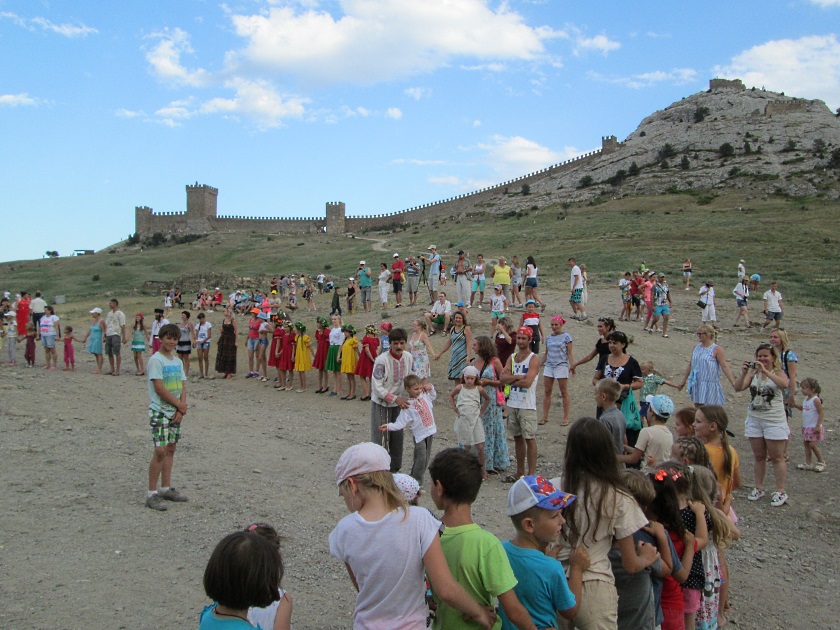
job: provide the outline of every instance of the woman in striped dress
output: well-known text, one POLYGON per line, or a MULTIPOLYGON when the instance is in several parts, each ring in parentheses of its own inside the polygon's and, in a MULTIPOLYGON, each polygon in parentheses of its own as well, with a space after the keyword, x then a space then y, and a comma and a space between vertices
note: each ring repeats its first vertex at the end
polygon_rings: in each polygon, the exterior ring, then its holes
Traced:
POLYGON ((452 316, 452 324, 449 337, 443 347, 438 353, 434 360, 439 360, 443 353, 451 348, 449 363, 448 379, 461 383, 463 370, 470 361, 472 352, 472 337, 470 328, 465 314, 459 311, 452 316))
POLYGON ((477 336, 472 345, 476 357, 475 366, 479 371, 478 385, 483 386, 490 399, 490 403, 481 418, 485 434, 484 450, 485 454, 485 471, 490 474, 500 474, 510 466, 510 458, 505 431, 503 415, 503 406, 499 406, 497 393, 503 385, 500 379, 503 368, 502 364, 497 356, 495 345, 489 336, 477 336))
POLYGON ((716 332, 711 325, 705 324, 698 328, 697 333, 699 343, 695 348, 685 373, 684 378, 678 389, 682 390, 688 384, 688 393, 696 407, 703 405, 725 405, 725 397, 720 381, 721 370, 734 387, 735 380, 729 367, 726 362, 724 349, 716 343, 716 332))

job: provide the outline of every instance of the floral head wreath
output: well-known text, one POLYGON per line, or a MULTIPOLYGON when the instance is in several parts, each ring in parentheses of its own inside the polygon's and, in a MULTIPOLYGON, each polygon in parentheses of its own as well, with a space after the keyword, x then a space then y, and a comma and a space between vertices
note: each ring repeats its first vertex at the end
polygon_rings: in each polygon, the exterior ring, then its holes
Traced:
POLYGON ((305 333, 307 328, 306 327, 302 322, 298 321, 294 323, 294 328, 298 330, 303 333, 305 333))
POLYGON ((322 326, 322 327, 326 328, 329 324, 328 320, 324 317, 323 316, 320 316, 316 317, 316 322, 322 326))
POLYGON ((368 334, 375 334, 376 332, 376 327, 374 324, 370 324, 366 326, 365 331, 368 334))

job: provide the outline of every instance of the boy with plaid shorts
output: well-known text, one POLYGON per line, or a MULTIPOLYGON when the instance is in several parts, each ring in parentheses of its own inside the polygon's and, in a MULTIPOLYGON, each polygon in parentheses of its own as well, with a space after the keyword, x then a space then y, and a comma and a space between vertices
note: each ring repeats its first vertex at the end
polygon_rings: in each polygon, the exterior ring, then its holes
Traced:
POLYGON ((149 484, 146 496, 146 506, 155 510, 164 511, 168 509, 165 501, 187 502, 187 498, 170 485, 175 451, 180 435, 181 422, 187 411, 185 382, 186 378, 181 360, 173 353, 180 336, 180 330, 176 324, 165 324, 157 334, 162 347, 149 359, 147 367, 150 403, 149 408, 149 418, 154 446, 154 450, 149 467, 149 484))

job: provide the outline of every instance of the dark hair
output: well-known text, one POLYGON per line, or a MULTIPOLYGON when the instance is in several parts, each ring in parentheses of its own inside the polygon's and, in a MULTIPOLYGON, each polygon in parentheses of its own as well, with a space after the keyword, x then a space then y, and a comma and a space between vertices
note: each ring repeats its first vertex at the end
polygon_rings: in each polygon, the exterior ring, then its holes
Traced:
POLYGON ((408 337, 406 330, 402 328, 392 328, 388 333, 388 338, 391 343, 399 341, 407 341, 408 337))
POLYGON ((169 324, 165 325, 161 327, 158 333, 158 337, 161 338, 180 339, 180 328, 175 324, 169 324))
POLYGON ((570 429, 567 439, 562 480, 563 490, 581 497, 565 509, 566 520, 571 534, 571 542, 574 546, 590 532, 597 532, 602 518, 614 513, 616 505, 618 491, 631 496, 626 492, 619 470, 615 446, 611 433, 602 423, 592 417, 584 417, 577 420, 570 429), (586 530, 580 531, 581 518, 577 516, 577 510, 583 510, 588 514, 586 530), (598 496, 597 503, 591 503, 594 496, 598 496))
POLYGON ((218 543, 212 554, 205 570, 203 582, 205 591, 208 597, 222 605, 237 610, 244 610, 251 607, 266 607, 280 598, 278 590, 282 573, 282 562, 277 545, 254 532, 240 531, 227 536, 218 543))
POLYGON ((430 476, 433 482, 440 481, 446 497, 459 504, 471 504, 476 500, 482 481, 482 467, 477 457, 469 451, 454 447, 439 452, 432 461, 429 467, 430 476))
POLYGON ((649 508, 659 522, 682 538, 685 533, 685 525, 679 507, 677 492, 677 481, 680 481, 681 492, 688 493, 689 483, 685 475, 687 471, 684 466, 672 461, 661 463, 650 476, 656 495, 649 508), (678 480, 672 478, 679 474, 678 480))
POLYGON ((186 311, 182 311, 182 315, 185 315, 187 320, 191 318, 191 314, 190 312, 185 310, 186 311))
POLYGON ((452 315, 451 320, 454 326, 454 320, 456 316, 460 315, 462 319, 464 327, 468 326, 468 319, 466 315, 463 311, 458 310, 458 311, 453 312, 452 315))
POLYGON ((529 255, 526 259, 526 263, 530 264, 535 267, 537 266, 535 260, 533 256, 529 255))
POLYGON ((626 352, 627 347, 630 343, 628 338, 626 334, 618 330, 614 330, 608 334, 606 338, 607 341, 614 341, 618 343, 623 344, 623 351, 626 352))
POLYGON ((476 354, 486 363, 491 362, 494 357, 497 357, 497 351, 494 343, 487 335, 481 335, 475 338, 477 345, 476 354))
POLYGON ((110 302, 114 304, 115 306, 119 306, 119 303, 117 299, 116 298, 112 298, 111 300, 110 298, 110 302))
POLYGON ((615 327, 615 322, 613 318, 609 317, 601 317, 597 319, 599 320, 598 321, 603 323, 611 330, 609 331, 614 331, 616 326, 615 327))

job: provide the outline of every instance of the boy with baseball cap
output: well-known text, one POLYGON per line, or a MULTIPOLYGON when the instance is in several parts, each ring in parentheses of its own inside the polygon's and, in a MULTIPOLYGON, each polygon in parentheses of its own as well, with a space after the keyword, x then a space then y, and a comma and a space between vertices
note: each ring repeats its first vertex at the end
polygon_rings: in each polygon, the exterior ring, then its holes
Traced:
POLYGON ((673 435, 666 425, 667 421, 675 411, 675 407, 670 397, 663 395, 649 395, 646 399, 648 406, 646 418, 648 426, 642 429, 634 447, 624 445, 624 453, 618 456, 619 461, 629 465, 635 465, 644 460, 642 470, 646 472, 654 472, 660 463, 671 458, 671 452, 673 444, 673 435))
MULTIPOLYGON (((561 511, 575 500, 576 496, 563 492, 542 476, 524 476, 514 483, 508 494, 507 510, 516 532, 512 539, 502 544, 518 582, 514 591, 538 628, 555 628, 557 613, 569 621, 575 617, 581 600, 582 574, 590 565, 589 557, 584 547, 573 549, 569 557, 569 576, 567 580, 563 567, 557 559, 545 553, 549 545, 557 542, 562 528, 565 523, 561 511)), ((503 629, 514 628, 502 609, 500 613, 503 629)))

